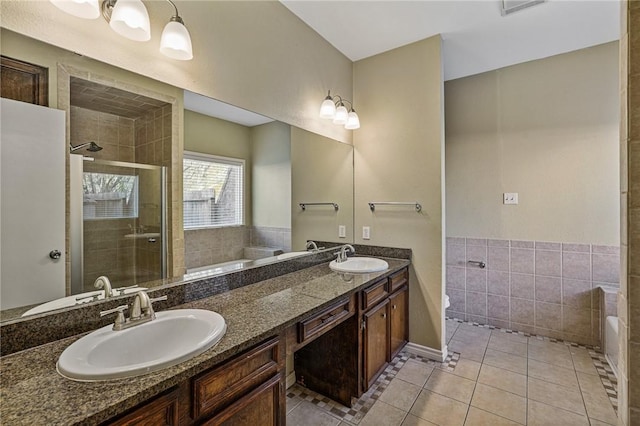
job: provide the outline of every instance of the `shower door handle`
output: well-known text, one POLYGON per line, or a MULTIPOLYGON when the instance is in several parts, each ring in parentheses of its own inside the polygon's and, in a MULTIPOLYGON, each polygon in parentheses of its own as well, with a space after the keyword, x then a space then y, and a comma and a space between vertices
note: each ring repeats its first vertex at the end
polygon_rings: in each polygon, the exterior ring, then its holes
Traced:
POLYGON ((58 250, 53 250, 49 252, 49 257, 54 260, 57 260, 61 258, 61 252, 58 250))

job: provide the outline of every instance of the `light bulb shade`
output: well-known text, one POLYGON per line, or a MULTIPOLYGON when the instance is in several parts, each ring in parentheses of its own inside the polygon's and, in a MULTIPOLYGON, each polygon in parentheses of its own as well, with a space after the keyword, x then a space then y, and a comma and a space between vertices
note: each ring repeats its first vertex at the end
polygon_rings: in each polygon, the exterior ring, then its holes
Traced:
POLYGON ((347 123, 348 117, 348 112, 345 106, 341 105, 337 107, 335 115, 333 121, 334 124, 338 124, 343 125, 347 123))
POLYGON ((76 17, 87 19, 97 19, 100 15, 100 10, 98 0, 50 0, 51 3, 61 10, 76 17))
POLYGON ((139 0, 117 0, 113 8, 109 25, 117 33, 129 39, 136 41, 148 41, 150 38, 150 22, 147 10, 143 3, 139 0))
POLYGON ((359 118, 355 111, 352 110, 352 111, 348 113, 348 116, 347 121, 345 125, 345 128, 349 130, 354 130, 360 128, 360 123, 359 118))
POLYGON ((164 55, 177 60, 190 60, 193 58, 191 38, 187 28, 180 22, 172 20, 165 27, 161 36, 160 51, 164 55))
POLYGON ((321 106, 319 116, 320 114, 320 118, 331 119, 333 119, 335 115, 336 111, 336 107, 333 101, 330 97, 327 97, 323 102, 321 106))

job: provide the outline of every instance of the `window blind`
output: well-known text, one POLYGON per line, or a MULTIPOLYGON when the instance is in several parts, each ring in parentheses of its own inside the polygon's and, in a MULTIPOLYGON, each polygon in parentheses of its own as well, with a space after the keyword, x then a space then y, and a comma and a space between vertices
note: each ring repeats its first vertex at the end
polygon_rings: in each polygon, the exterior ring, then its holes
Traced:
POLYGON ((183 163, 183 191, 184 229, 232 226, 243 225, 243 188, 244 164, 243 160, 190 153, 185 153, 183 163))
POLYGON ((138 176, 91 172, 83 172, 83 216, 84 220, 101 219, 138 218, 138 176))

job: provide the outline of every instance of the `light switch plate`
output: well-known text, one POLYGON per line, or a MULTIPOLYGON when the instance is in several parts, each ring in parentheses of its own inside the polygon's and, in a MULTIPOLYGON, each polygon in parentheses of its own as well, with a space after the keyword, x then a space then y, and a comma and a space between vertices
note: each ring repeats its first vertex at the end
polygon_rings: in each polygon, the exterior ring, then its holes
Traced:
POLYGON ((362 238, 365 240, 369 240, 370 238, 370 227, 368 226, 363 226, 362 231, 362 238))
POLYGON ((344 225, 339 225, 338 228, 338 237, 341 238, 346 238, 346 226, 344 225))
POLYGON ((518 193, 503 193, 503 204, 508 205, 517 205, 518 203, 518 193))

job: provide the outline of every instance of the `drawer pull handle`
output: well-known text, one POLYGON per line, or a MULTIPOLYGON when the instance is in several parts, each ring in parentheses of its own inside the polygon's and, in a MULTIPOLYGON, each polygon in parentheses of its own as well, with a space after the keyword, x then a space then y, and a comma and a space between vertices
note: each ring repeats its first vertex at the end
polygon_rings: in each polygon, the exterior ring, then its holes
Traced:
POLYGON ((333 315, 329 315, 324 317, 323 317, 319 320, 321 320, 321 323, 325 323, 329 321, 333 318, 333 315))

